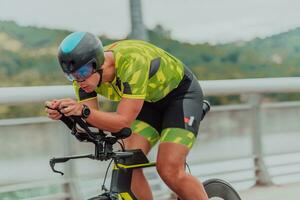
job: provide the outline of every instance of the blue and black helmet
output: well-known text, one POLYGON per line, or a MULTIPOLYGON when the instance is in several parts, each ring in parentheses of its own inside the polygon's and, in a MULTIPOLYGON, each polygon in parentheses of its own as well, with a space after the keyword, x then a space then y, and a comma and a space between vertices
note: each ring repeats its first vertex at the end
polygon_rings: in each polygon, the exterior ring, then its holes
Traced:
POLYGON ((92 34, 87 32, 74 32, 69 35, 63 40, 59 46, 58 53, 58 60, 62 68, 65 73, 70 73, 74 72, 82 66, 92 61, 95 68, 95 70, 99 70, 104 61, 104 56, 103 47, 101 42, 99 38, 92 34))

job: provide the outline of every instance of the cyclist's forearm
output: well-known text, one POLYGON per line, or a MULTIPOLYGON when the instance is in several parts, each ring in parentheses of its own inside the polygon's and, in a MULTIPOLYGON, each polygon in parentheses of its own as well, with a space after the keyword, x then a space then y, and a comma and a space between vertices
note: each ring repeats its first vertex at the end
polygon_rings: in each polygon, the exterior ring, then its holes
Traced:
POLYGON ((91 109, 91 113, 87 119, 87 122, 100 129, 107 131, 113 132, 117 132, 126 127, 130 127, 130 126, 132 122, 130 121, 124 116, 115 112, 106 112, 94 109, 91 109))

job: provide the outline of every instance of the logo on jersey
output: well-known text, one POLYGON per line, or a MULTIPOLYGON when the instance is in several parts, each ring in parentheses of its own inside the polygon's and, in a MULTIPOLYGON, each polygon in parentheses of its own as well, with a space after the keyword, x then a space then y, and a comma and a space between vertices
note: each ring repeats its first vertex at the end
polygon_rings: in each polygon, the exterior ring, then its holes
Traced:
POLYGON ((184 123, 189 124, 187 125, 192 126, 195 118, 193 117, 195 116, 190 116, 192 117, 184 117, 184 123))

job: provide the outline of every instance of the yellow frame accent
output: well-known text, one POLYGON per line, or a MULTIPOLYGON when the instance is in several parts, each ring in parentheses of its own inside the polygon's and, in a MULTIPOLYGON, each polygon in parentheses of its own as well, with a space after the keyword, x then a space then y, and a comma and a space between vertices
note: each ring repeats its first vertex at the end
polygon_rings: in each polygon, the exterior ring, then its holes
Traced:
POLYGON ((155 162, 151 162, 151 163, 138 164, 134 165, 128 165, 120 164, 114 165, 114 168, 112 169, 118 169, 120 168, 129 169, 141 167, 155 166, 156 163, 155 162))
POLYGON ((125 192, 121 193, 119 193, 118 198, 120 200, 124 200, 122 199, 127 200, 133 200, 129 193, 125 192))

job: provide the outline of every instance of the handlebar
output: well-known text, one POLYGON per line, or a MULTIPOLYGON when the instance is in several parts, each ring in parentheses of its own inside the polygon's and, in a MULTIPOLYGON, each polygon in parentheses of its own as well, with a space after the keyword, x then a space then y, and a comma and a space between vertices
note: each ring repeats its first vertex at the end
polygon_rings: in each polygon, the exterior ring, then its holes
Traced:
MULTIPOLYGON (((70 128, 70 121, 74 122, 73 123, 73 125, 71 129, 72 131, 71 133, 76 136, 76 138, 82 141, 87 140, 85 141, 96 143, 108 136, 105 134, 104 134, 103 130, 98 129, 98 132, 94 132, 90 130, 89 126, 87 124, 81 117, 77 116, 73 116, 67 117, 63 115, 62 119, 60 120, 63 122, 70 128), (75 125, 79 125, 85 132, 78 132, 77 126, 75 125)), ((123 128, 118 132, 110 134, 117 139, 123 139, 129 137, 131 134, 131 129, 129 128, 123 128)))
MULTIPOLYGON (((58 109, 53 109, 47 106, 46 107, 46 108, 58 111, 62 116, 60 119, 71 131, 72 135, 74 135, 78 140, 82 141, 86 140, 86 141, 95 143, 104 138, 108 136, 104 134, 103 130, 98 129, 98 132, 94 132, 89 129, 88 123, 79 116, 66 116, 58 109), (85 132, 79 132, 77 128, 77 124, 81 129, 85 132)), ((131 129, 126 127, 117 132, 111 132, 112 136, 116 138, 117 140, 126 138, 130 136, 131 134, 131 129)))
MULTIPOLYGON (((63 116, 59 119, 71 130, 71 134, 75 136, 79 141, 85 141, 94 143, 95 147, 95 153, 93 154, 82 155, 57 158, 52 158, 49 163, 51 168, 53 172, 63 174, 61 171, 55 170, 55 163, 61 163, 66 162, 72 159, 86 158, 100 160, 104 160, 115 159, 123 157, 127 157, 132 155, 132 153, 124 152, 113 152, 113 145, 118 142, 119 139, 123 139, 129 137, 132 132, 130 128, 124 128, 117 132, 110 135, 104 133, 103 130, 98 129, 98 132, 93 132, 89 127, 88 123, 79 116, 65 116, 59 109, 55 109, 63 116), (78 130, 80 127, 80 131, 78 130)), ((45 106, 49 109, 53 109, 47 106, 45 106)))

